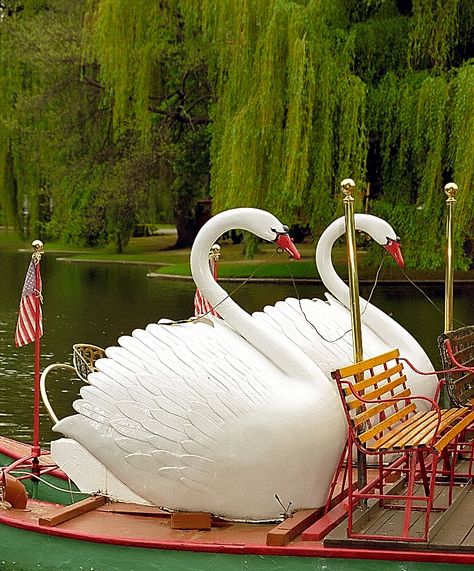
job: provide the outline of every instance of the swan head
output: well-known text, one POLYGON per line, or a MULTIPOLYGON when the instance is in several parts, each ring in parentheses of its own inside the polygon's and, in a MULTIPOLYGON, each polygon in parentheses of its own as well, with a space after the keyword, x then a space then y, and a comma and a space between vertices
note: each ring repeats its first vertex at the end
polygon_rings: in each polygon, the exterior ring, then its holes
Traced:
POLYGON ((301 256, 299 252, 292 241, 288 233, 288 227, 284 226, 283 228, 287 228, 285 232, 277 232, 276 239, 273 240, 277 245, 280 248, 285 251, 293 258, 297 260, 301 260, 301 256))
POLYGON ((401 250, 400 243, 400 239, 396 234, 392 226, 382 219, 373 215, 361 214, 355 214, 356 228, 365 232, 386 250, 400 267, 404 267, 404 259, 401 250))
POLYGON ((221 212, 204 225, 202 231, 208 224, 218 224, 216 233, 226 231, 230 228, 244 230, 252 233, 262 239, 269 242, 273 242, 280 248, 285 251, 293 258, 297 260, 301 259, 301 256, 291 239, 289 235, 289 229, 272 214, 264 210, 253 208, 237 208, 221 212))

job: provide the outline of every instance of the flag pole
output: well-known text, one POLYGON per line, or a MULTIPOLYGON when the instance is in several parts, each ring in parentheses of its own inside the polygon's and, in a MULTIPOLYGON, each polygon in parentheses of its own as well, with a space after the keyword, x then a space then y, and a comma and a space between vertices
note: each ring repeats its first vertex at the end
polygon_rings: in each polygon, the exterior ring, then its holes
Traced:
POLYGON ((41 285, 40 262, 43 251, 43 244, 39 239, 32 242, 33 251, 32 258, 35 265, 35 334, 34 380, 34 400, 33 423, 33 441, 32 454, 34 455, 33 464, 33 472, 36 464, 38 469, 38 458, 41 452, 39 444, 40 438, 40 348, 41 326, 41 285))
POLYGON ((220 245, 216 243, 211 247, 209 255, 210 260, 212 260, 212 271, 214 280, 217 281, 218 277, 218 262, 220 258, 220 245))

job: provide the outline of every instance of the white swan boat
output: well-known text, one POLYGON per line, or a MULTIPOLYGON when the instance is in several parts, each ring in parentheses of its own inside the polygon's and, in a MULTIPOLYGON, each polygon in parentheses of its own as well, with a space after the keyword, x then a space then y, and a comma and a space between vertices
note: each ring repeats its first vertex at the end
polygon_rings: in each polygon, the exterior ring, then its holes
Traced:
MULTIPOLYGON (((335 243, 345 232, 345 222, 343 217, 331 223, 320 237, 316 250, 316 266, 322 281, 329 291, 326 295, 326 300, 289 298, 272 306, 266 306, 262 312, 257 312, 252 315, 258 322, 270 327, 278 328, 281 333, 290 337, 321 370, 329 377, 332 370, 352 362, 353 357, 349 292, 348 286, 338 275, 332 262, 332 250, 335 243)), ((409 360, 418 370, 425 371, 435 370, 425 351, 414 337, 393 318, 372 304, 360 298, 364 352, 365 359, 380 354, 394 347, 398 347, 402 356, 409 360)), ((355 228, 366 233, 389 252, 398 264, 403 266, 403 261, 397 236, 392 227, 380 217, 364 214, 355 214, 355 228)), ((407 367, 408 385, 415 394, 433 397, 437 384, 436 375, 421 375, 407 367)))
POLYGON ((323 505, 345 440, 346 430, 338 396, 333 384, 312 359, 275 327, 258 322, 236 304, 213 278, 208 265, 209 249, 220 235, 235 228, 244 229, 294 252, 285 227, 271 214, 257 209, 234 209, 215 216, 199 232, 191 252, 191 269, 197 287, 223 318, 206 317, 203 321, 185 323, 159 322, 120 338, 119 346, 106 349, 107 358, 96 361, 97 372, 88 376, 90 385, 81 389, 81 399, 73 404, 78 414, 60 420, 53 429, 68 437, 51 443, 52 458, 84 492, 102 491, 119 500, 153 504, 173 510, 208 511, 227 519, 250 521, 275 520, 281 515, 281 505, 277 499, 298 509, 323 505))

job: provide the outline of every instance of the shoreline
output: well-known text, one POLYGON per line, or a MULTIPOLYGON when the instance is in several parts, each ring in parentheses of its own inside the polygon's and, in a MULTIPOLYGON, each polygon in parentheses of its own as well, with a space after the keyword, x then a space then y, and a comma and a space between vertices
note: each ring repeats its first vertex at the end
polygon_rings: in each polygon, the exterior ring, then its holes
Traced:
MULTIPOLYGON (((151 262, 132 260, 112 260, 80 259, 62 256, 56 258, 56 261, 68 263, 112 264, 127 265, 152 266, 156 267, 163 266, 168 266, 171 264, 164 262, 151 262)), ((251 279, 252 283, 272 283, 291 284, 293 281, 300 284, 317 285, 323 284, 322 280, 317 278, 292 278, 276 277, 272 278, 254 277, 251 279)), ((150 271, 146 275, 147 278, 170 280, 192 281, 192 276, 187 276, 183 275, 159 273, 150 271)), ((433 278, 411 278, 414 283, 423 284, 444 284, 444 279, 435 277, 433 278)), ((377 281, 380 283, 390 283, 396 285, 402 285, 411 283, 406 279, 382 278, 377 281)), ((474 284, 474 275, 467 275, 464 277, 457 275, 454 280, 455 286, 461 283, 474 284)), ((219 282, 230 282, 239 283, 249 279, 245 277, 219 277, 219 282)), ((367 285, 373 283, 375 279, 360 278, 359 283, 367 285)), ((469 274, 473 272, 459 272, 462 274, 469 274)))

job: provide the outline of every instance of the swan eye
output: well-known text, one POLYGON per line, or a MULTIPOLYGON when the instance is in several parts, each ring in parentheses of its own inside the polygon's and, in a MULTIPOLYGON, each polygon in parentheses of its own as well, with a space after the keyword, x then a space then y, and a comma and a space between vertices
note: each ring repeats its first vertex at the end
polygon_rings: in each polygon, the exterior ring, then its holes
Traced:
POLYGON ((274 228, 271 228, 271 231, 278 235, 285 234, 289 232, 289 230, 288 226, 284 225, 281 227, 283 228, 283 232, 279 231, 274 228))

